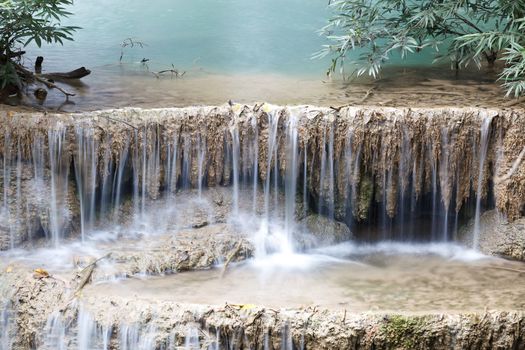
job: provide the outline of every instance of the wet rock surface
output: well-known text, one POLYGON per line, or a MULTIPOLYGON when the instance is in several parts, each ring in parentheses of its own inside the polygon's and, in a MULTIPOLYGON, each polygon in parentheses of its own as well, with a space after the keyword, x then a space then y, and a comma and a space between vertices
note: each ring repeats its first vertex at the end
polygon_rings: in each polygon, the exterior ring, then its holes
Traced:
POLYGON ((14 169, 0 171, 0 181, 3 185, 0 194, 0 250, 4 250, 22 245, 22 243, 46 237, 50 240, 62 238, 71 233, 77 233, 79 228, 79 209, 75 191, 75 184, 67 178, 60 178, 57 174, 53 181, 55 187, 51 187, 50 181, 52 175, 50 171, 46 171, 39 177, 35 177, 35 169, 29 164, 15 164, 14 169))
POLYGON ((331 245, 351 240, 354 237, 348 226, 343 222, 339 222, 322 215, 314 214, 315 215, 310 215, 299 221, 298 226, 299 227, 305 230, 305 232, 301 232, 301 235, 309 234, 312 241, 311 246, 314 247, 331 245))
MULTIPOLYGON (((525 162, 519 160, 525 141, 522 135, 525 125, 522 110, 467 108, 416 108, 348 107, 337 110, 312 106, 280 107, 263 104, 252 106, 235 105, 144 110, 140 109, 111 110, 76 114, 47 114, 1 111, 0 154, 11 166, 12 175, 18 160, 46 169, 57 168, 51 156, 35 157, 35 150, 60 146, 60 156, 73 171, 70 175, 83 195, 77 201, 84 226, 89 227, 103 205, 98 202, 98 198, 111 199, 110 205, 120 205, 124 194, 134 193, 137 198, 156 199, 179 188, 229 186, 232 190, 242 184, 274 192, 269 188, 296 185, 291 191, 317 206, 316 211, 348 223, 353 221, 375 224, 379 217, 397 218, 410 199, 419 214, 424 213, 430 197, 434 203, 434 215, 448 213, 450 219, 476 202, 476 197, 481 197, 483 208, 490 208, 493 201, 498 210, 512 220, 522 217, 525 200, 525 162), (484 124, 488 125, 486 141, 480 134, 484 124), (483 145, 487 150, 486 155, 480 151, 483 145), (294 181, 285 180, 295 174, 294 181)), ((16 181, 10 181, 10 193, 16 181)), ((263 209, 272 206, 264 202, 263 209)))
MULTIPOLYGON (((85 294, 77 300, 67 303, 70 298, 65 283, 52 277, 36 279, 30 275, 23 278, 10 278, 3 274, 0 278, 18 292, 11 297, 10 319, 2 325, 2 335, 11 335, 7 343, 15 350, 28 348, 55 349, 59 347, 89 349, 107 347, 111 349, 122 349, 140 347, 148 349, 167 349, 180 347, 188 349, 199 349, 214 345, 221 349, 291 349, 295 348, 324 349, 519 349, 525 346, 525 315, 521 312, 495 312, 444 314, 351 313, 344 310, 326 310, 315 307, 274 309, 261 306, 228 304, 216 306, 185 304, 151 300, 147 302, 134 298, 119 298, 85 294)), ((18 275, 24 272, 16 269, 18 275)))
POLYGON ((105 280, 117 277, 128 277, 136 275, 153 275, 182 272, 191 270, 208 269, 221 264, 231 257, 232 261, 240 261, 252 257, 254 253, 254 247, 245 234, 241 233, 232 226, 225 224, 215 224, 199 228, 185 229, 169 234, 165 234, 149 237, 143 237, 137 240, 130 240, 128 244, 112 249, 111 244, 105 248, 111 254, 106 261, 109 265, 108 269, 101 268, 96 270, 93 277, 96 280, 105 280), (153 241, 145 246, 144 240, 153 241))
MULTIPOLYGON (((525 219, 523 218, 510 222, 495 210, 491 210, 484 213, 480 218, 479 245, 479 250, 486 254, 498 256, 516 260, 525 261, 525 219)), ((473 242, 474 230, 475 223, 471 221, 460 230, 459 234, 459 238, 462 243, 468 246, 472 246, 473 242)))
MULTIPOLYGON (((151 299, 90 294, 86 285, 122 278, 143 278, 150 275, 189 273, 253 257, 255 246, 245 212, 280 221, 308 229, 316 246, 341 242, 353 237, 346 224, 338 221, 378 224, 379 216, 387 223, 409 207, 449 220, 474 206, 479 210, 494 207, 510 221, 503 224, 494 210, 482 216, 480 247, 486 253, 524 260, 525 162, 520 161, 525 121, 522 110, 459 108, 413 108, 346 107, 339 110, 309 106, 289 107, 236 105, 153 110, 130 109, 93 112, 74 115, 1 112, 0 139, 3 170, 0 187, 3 198, 0 227, 0 249, 35 244, 34 238, 63 239, 71 231, 81 236, 105 220, 109 227, 139 222, 133 227, 116 230, 92 250, 85 249, 57 274, 33 270, 28 263, 0 261, 0 293, 4 311, 0 320, 0 345, 4 348, 22 349, 93 348, 205 348, 215 343, 230 349, 335 349, 460 349, 525 348, 525 320, 522 311, 505 310, 444 313, 359 313, 313 307, 271 308, 264 305, 198 305, 151 299), (40 174, 45 184, 34 186, 32 171, 40 174), (80 227, 70 228, 79 217, 80 227), (309 215, 314 206, 319 215, 309 215)), ((421 282, 431 286, 434 280, 418 275, 421 282)), ((280 246, 281 240, 262 244, 280 246)), ((466 289, 473 297, 482 293, 466 289)), ((58 244, 54 254, 62 254, 58 244)), ((380 264, 388 264, 381 255, 380 264)))

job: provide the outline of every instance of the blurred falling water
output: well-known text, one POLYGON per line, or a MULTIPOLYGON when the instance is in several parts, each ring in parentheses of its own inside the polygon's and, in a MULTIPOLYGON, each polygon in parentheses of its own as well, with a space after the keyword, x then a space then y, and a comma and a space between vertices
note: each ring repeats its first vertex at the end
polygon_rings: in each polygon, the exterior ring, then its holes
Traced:
POLYGON ((328 112, 309 120, 309 110, 302 107, 286 108, 267 106, 265 113, 239 109, 234 115, 215 124, 206 120, 181 119, 167 115, 166 125, 146 119, 136 122, 136 126, 103 132, 89 119, 72 122, 56 121, 40 132, 32 132, 29 139, 22 134, 14 134, 8 126, 4 128, 2 156, 2 201, 0 213, 8 236, 4 238, 3 249, 15 247, 25 241, 31 242, 44 236, 56 247, 66 235, 78 233, 83 241, 102 225, 116 227, 126 224, 143 233, 165 229, 168 221, 160 223, 150 215, 159 199, 164 200, 164 211, 174 214, 177 194, 196 188, 202 210, 208 210, 202 193, 209 187, 231 186, 231 210, 228 214, 240 222, 245 215, 262 216, 263 239, 278 239, 271 251, 293 248, 294 233, 306 229, 296 221, 316 212, 332 220, 343 221, 357 233, 365 227, 371 239, 425 240, 446 241, 451 239, 450 227, 458 227, 458 216, 465 205, 472 201, 464 183, 471 184, 471 170, 477 161, 478 177, 476 195, 476 231, 479 235, 479 218, 483 208, 482 197, 491 193, 486 183, 487 163, 495 158, 489 152, 491 119, 482 114, 471 120, 472 133, 462 133, 453 122, 418 121, 420 129, 413 128, 410 114, 401 122, 375 132, 353 119, 338 119, 328 112), (240 207, 248 193, 251 208, 240 207), (422 233, 420 218, 429 222, 426 227, 422 233), (465 157, 458 156, 458 145, 462 146, 465 157))
POLYGON ((493 117, 486 117, 483 121, 481 126, 478 159, 479 157, 478 174, 477 181, 476 200, 476 204, 474 224, 473 249, 477 249, 479 245, 480 226, 481 206, 481 201, 483 194, 483 190, 482 192, 484 182, 485 166, 488 148, 489 146, 489 139, 492 121, 493 117))

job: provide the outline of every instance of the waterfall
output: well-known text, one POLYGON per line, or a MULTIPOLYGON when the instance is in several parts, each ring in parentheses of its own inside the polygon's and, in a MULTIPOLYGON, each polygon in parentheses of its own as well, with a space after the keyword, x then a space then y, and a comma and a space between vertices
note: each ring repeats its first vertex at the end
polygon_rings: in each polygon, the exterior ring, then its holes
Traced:
POLYGON ((287 133, 286 179, 285 190, 286 201, 285 204, 285 230, 289 243, 292 239, 292 233, 295 226, 295 216, 297 187, 298 167, 298 141, 297 118, 293 113, 288 120, 287 133))
POLYGON ((84 310, 83 306, 80 306, 78 314, 78 350, 84 350, 93 349, 95 344, 92 343, 95 337, 96 327, 94 320, 90 314, 84 310))
MULTIPOLYGON (((64 223, 64 219, 65 214, 63 206, 67 196, 69 182, 68 178, 69 174, 69 166, 68 159, 64 157, 64 153, 66 129, 62 124, 57 124, 56 128, 49 130, 48 135, 49 162, 50 172, 50 190, 49 231, 49 235, 54 246, 58 246, 63 235, 62 228, 64 223)), ((85 205, 84 198, 86 189, 82 184, 83 177, 77 178, 80 201, 80 215, 82 216, 84 212, 83 206, 85 205)), ((84 228, 83 226, 84 220, 80 219, 82 223, 81 232, 82 241, 84 238, 84 228)), ((79 163, 79 170, 83 169, 79 163)), ((44 174, 43 170, 38 173, 44 174)))
POLYGON ((11 349, 12 341, 14 337, 13 330, 13 324, 14 320, 12 316, 11 302, 4 302, 0 304, 1 309, 0 310, 0 349, 11 349))
MULTIPOLYGON (((460 216, 469 218, 468 206, 476 207, 476 230, 478 234, 482 199, 488 194, 497 196, 493 188, 487 188, 483 170, 494 157, 488 153, 490 118, 480 119, 469 117, 463 109, 445 118, 434 118, 432 112, 388 109, 375 112, 351 107, 340 112, 305 107, 283 108, 269 106, 258 109, 242 108, 233 113, 227 107, 218 112, 220 117, 208 118, 211 109, 202 108, 159 111, 135 110, 130 115, 114 110, 115 117, 130 121, 130 126, 110 127, 94 112, 78 120, 69 116, 40 116, 23 128, 11 126, 21 124, 17 118, 4 121, 1 133, 1 215, 5 219, 0 230, 7 233, 0 242, 3 250, 47 236, 50 245, 59 246, 67 235, 78 235, 82 241, 103 224, 108 227, 134 224, 143 234, 164 225, 156 225, 151 214, 158 201, 163 201, 165 213, 173 213, 179 195, 195 187, 201 210, 206 210, 206 192, 212 187, 230 186, 232 216, 263 214, 267 234, 271 233, 270 226, 282 220, 282 229, 289 239, 296 229, 296 207, 302 201, 302 217, 312 211, 356 229, 380 230, 383 239, 447 241, 460 216), (472 130, 481 130, 481 137, 472 140, 472 130), (471 168, 478 168, 478 174, 473 174, 471 168)), ((498 209, 517 211, 518 203, 504 204, 499 196, 498 209)), ((508 160, 501 155, 502 168, 508 160)))
MULTIPOLYGON (((113 208, 115 208, 113 220, 117 223, 119 219, 118 214, 118 209, 121 204, 121 195, 123 184, 122 184, 125 168, 126 163, 128 159, 129 147, 129 139, 126 139, 124 147, 120 151, 118 162, 118 168, 116 174, 116 181, 114 181, 113 194, 114 192, 113 208)), ((134 194, 139 191, 137 190, 138 184, 138 177, 134 176, 133 185, 134 190, 134 194)))
MULTIPOLYGON (((76 129, 78 144, 78 152, 75 158, 75 175, 78 189, 80 208, 81 239, 84 240, 87 233, 93 228, 95 216, 95 204, 97 180, 98 168, 98 144, 94 137, 92 128, 77 127, 76 129)), ((57 157, 62 155, 60 142, 57 157)), ((52 202, 57 202, 55 197, 52 202)), ((56 193, 53 189, 51 193, 56 193)), ((52 177, 54 176, 52 171, 52 177)))
POLYGON ((277 139, 279 119, 280 116, 278 112, 274 111, 268 114, 269 123, 268 128, 267 160, 266 175, 264 190, 265 215, 267 220, 269 220, 270 214, 270 206, 271 184, 272 165, 272 161, 275 162, 275 170, 277 167, 277 139))
POLYGON ((240 160, 240 147, 239 134, 237 125, 234 125, 230 131, 232 139, 232 157, 233 179, 233 190, 232 194, 233 200, 232 199, 233 205, 233 213, 236 217, 239 213, 239 184, 240 178, 239 174, 240 160))
POLYGON ((205 177, 204 176, 206 153, 206 140, 203 135, 199 135, 198 140, 198 195, 200 199, 202 196, 203 182, 205 177))
POLYGON ((483 194, 483 186, 485 165, 489 144, 490 128, 492 121, 491 117, 484 118, 481 126, 480 135, 478 158, 479 162, 478 169, 477 185, 476 196, 476 201, 474 225, 473 248, 475 249, 479 249, 480 229, 481 201, 483 194))
POLYGON ((254 131, 253 143, 251 146, 253 156, 252 161, 253 159, 252 175, 253 203, 252 212, 256 215, 257 207, 257 197, 259 173, 259 163, 258 165, 259 157, 259 129, 257 125, 257 119, 254 115, 251 120, 251 126, 254 131))

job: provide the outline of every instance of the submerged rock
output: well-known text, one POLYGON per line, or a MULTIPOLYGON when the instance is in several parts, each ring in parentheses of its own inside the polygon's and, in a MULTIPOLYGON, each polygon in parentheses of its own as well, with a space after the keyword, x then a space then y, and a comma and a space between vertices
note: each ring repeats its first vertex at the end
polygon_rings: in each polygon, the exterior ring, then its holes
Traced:
MULTIPOLYGON (((330 245, 347 241, 352 239, 353 235, 349 228, 345 223, 334 220, 322 215, 315 214, 308 216, 299 222, 298 226, 305 229, 304 234, 309 235, 313 238, 314 242, 312 242, 311 246, 315 246, 330 245)), ((297 239, 301 240, 300 235, 297 239)))
MULTIPOLYGON (((503 257, 516 260, 525 261, 525 218, 521 218, 510 222, 495 210, 490 210, 481 215, 480 220, 479 243, 478 249, 485 254, 503 257)), ((475 224, 473 219, 458 232, 460 242, 468 246, 472 247, 474 239, 474 230, 475 224)))
POLYGON ((111 255, 107 260, 107 267, 103 265, 94 272, 94 280, 109 280, 119 277, 128 277, 138 275, 155 275, 196 270, 208 269, 221 264, 231 257, 231 261, 241 261, 253 257, 255 249, 247 237, 232 226, 225 224, 215 224, 199 228, 184 229, 167 234, 149 236, 115 245, 113 249, 110 248, 111 255))
POLYGON ((90 349, 106 348, 115 349, 168 349, 175 348, 198 349, 212 347, 216 349, 327 349, 408 349, 434 350, 495 349, 522 349, 525 345, 525 315, 521 312, 444 313, 406 314, 373 312, 355 313, 345 310, 331 310, 308 307, 292 309, 277 309, 246 304, 204 305, 187 304, 168 301, 144 300, 137 296, 123 297, 85 294, 80 299, 68 304, 69 295, 63 293, 66 287, 62 281, 51 278, 39 279, 11 280, 12 287, 18 289, 18 293, 10 298, 4 310, 4 319, 0 326, 0 337, 8 334, 6 349, 19 350, 30 348, 49 349, 69 348, 90 349))

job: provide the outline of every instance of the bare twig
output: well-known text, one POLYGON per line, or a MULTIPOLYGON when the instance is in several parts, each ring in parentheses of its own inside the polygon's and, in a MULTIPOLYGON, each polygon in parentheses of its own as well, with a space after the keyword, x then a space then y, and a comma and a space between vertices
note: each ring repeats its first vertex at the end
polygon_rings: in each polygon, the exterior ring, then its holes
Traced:
POLYGON ((66 99, 75 95, 74 93, 70 93, 66 91, 60 87, 53 83, 47 80, 36 75, 34 75, 35 80, 36 80, 42 83, 51 89, 56 89, 63 93, 66 97, 66 99))
POLYGON ((136 130, 140 130, 137 127, 123 120, 122 120, 115 118, 110 117, 105 115, 101 115, 101 117, 105 118, 110 121, 119 122, 124 124, 136 130))
POLYGON ((242 247, 242 238, 237 244, 237 245, 230 255, 229 256, 224 265, 221 274, 221 278, 223 278, 229 265, 231 262, 237 255, 240 251, 242 247))
POLYGON ((93 266, 93 267, 100 261, 104 259, 109 257, 111 254, 112 253, 107 253, 107 254, 99 258, 94 260, 85 267, 80 271, 80 274, 84 273, 84 271, 93 266))
POLYGON ((506 271, 513 272, 521 274, 525 274, 525 270, 521 270, 517 269, 502 267, 490 266, 486 268, 493 269, 502 270, 506 271))
POLYGON ((70 96, 75 96, 75 94, 66 91, 52 82, 45 79, 36 74, 35 74, 24 67, 22 65, 15 63, 15 67, 19 72, 19 73, 27 79, 30 80, 32 79, 42 83, 51 89, 56 89, 63 93, 66 97, 67 100, 70 96))
POLYGON ((375 85, 374 87, 370 88, 366 93, 364 97, 361 99, 359 103, 364 103, 370 96, 371 95, 372 95, 374 90, 376 89, 375 85))
POLYGON ((515 99, 513 100, 502 105, 505 107, 512 107, 521 103, 525 102, 525 96, 522 97, 517 99, 515 99))
POLYGON ((352 106, 354 104, 345 104, 345 105, 334 107, 335 106, 330 106, 330 109, 334 110, 338 112, 342 109, 346 107, 352 106))
POLYGON ((82 289, 86 286, 90 279, 92 275, 97 263, 103 259, 109 257, 112 253, 108 253, 100 258, 94 260, 81 270, 78 274, 80 276, 80 280, 77 287, 75 291, 68 301, 60 310, 62 312, 66 309, 79 294, 82 289))
POLYGON ((145 43, 140 41, 134 40, 131 38, 126 38, 121 44, 121 54, 119 60, 121 63, 124 55, 124 48, 129 46, 133 48, 133 47, 138 46, 141 48, 145 48, 143 47, 147 45, 145 43))
POLYGON ((410 94, 431 95, 435 95, 454 96, 462 96, 465 94, 458 92, 443 91, 437 90, 422 90, 418 91, 406 90, 402 90, 398 91, 380 91, 386 95, 399 95, 399 94, 403 95, 410 94))
POLYGON ((513 165, 507 174, 501 177, 497 177, 495 180, 496 183, 499 183, 508 180, 517 170, 523 160, 523 159, 525 155, 525 145, 524 147, 513 164, 513 165))
POLYGON ((158 72, 151 72, 152 74, 156 76, 157 79, 160 79, 161 74, 170 73, 172 78, 174 77, 178 79, 178 78, 182 78, 186 73, 186 71, 182 71, 181 73, 178 69, 177 70, 173 64, 171 69, 162 70, 158 72))

